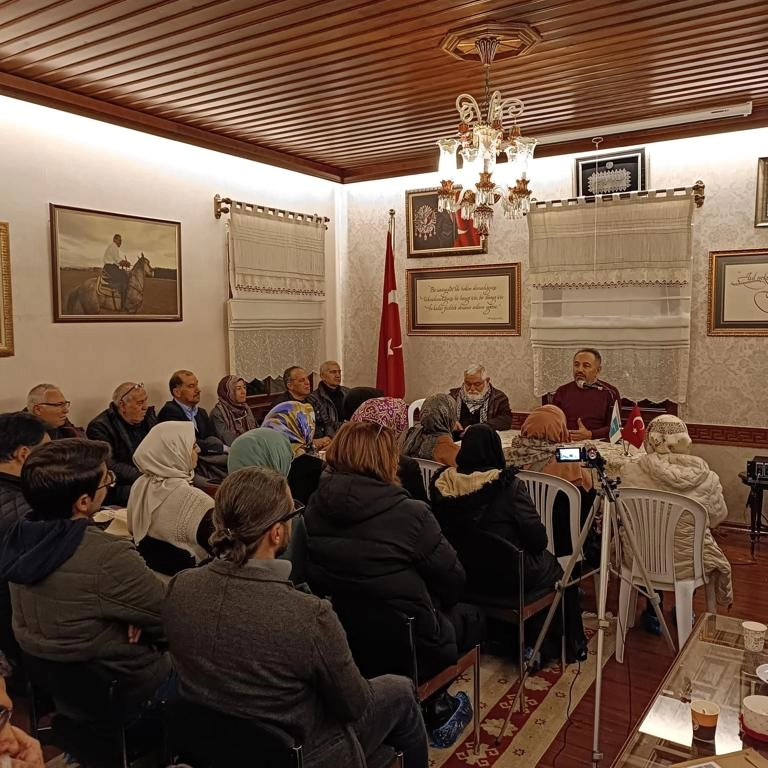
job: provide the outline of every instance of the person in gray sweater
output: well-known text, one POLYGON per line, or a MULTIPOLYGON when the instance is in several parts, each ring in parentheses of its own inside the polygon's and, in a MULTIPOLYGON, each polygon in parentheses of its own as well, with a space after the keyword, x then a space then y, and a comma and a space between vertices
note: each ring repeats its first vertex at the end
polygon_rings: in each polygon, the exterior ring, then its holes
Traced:
POLYGON ((411 680, 391 674, 366 681, 355 665, 343 629, 329 602, 297 590, 289 580, 291 562, 276 559, 286 548, 291 538, 291 519, 298 514, 284 476, 272 470, 252 467, 235 471, 222 483, 216 498, 211 545, 216 557, 210 564, 179 573, 170 581, 163 609, 163 622, 178 676, 179 696, 225 713, 278 726, 304 746, 306 768, 336 765, 348 768, 365 768, 367 758, 384 743, 404 752, 406 768, 426 768, 428 759, 425 729, 411 680))

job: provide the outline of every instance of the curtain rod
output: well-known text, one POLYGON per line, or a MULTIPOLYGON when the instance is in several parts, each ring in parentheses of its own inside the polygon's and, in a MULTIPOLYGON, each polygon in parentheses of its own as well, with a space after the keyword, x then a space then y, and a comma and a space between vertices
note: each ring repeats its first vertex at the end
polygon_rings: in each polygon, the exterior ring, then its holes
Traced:
POLYGON ((694 202, 697 208, 702 208, 705 198, 705 183, 699 179, 690 187, 675 187, 675 188, 614 193, 594 196, 586 196, 546 201, 531 201, 531 207, 539 208, 558 205, 565 206, 584 203, 593 203, 598 199, 602 201, 624 200, 641 197, 671 196, 680 193, 693 193, 694 202))
POLYGON ((222 198, 218 193, 214 197, 214 215, 216 219, 220 219, 223 214, 230 213, 231 209, 240 210, 246 210, 250 209, 260 213, 265 213, 276 217, 301 221, 324 222, 325 229, 328 229, 327 224, 330 220, 328 217, 321 217, 317 214, 305 214, 257 204, 237 201, 227 197, 222 198))

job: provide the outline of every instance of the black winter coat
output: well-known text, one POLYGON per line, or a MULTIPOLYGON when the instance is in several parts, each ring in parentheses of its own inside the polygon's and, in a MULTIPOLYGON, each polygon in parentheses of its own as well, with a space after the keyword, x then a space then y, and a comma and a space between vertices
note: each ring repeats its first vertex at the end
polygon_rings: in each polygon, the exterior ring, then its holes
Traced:
POLYGON ((136 426, 128 424, 119 414, 115 406, 111 405, 99 414, 87 425, 86 434, 89 439, 106 441, 111 447, 112 453, 109 468, 115 473, 117 480, 116 486, 109 491, 107 503, 126 506, 132 485, 142 474, 133 462, 133 455, 137 447, 158 421, 153 407, 148 408, 142 423, 136 426))
POLYGON ((414 499, 401 487, 360 475, 326 471, 305 512, 308 540, 307 565, 309 582, 315 594, 383 601, 393 608, 415 618, 414 633, 420 669, 436 669, 454 661, 457 655, 456 639, 452 626, 436 609, 453 605, 461 599, 465 584, 464 570, 453 548, 444 537, 428 505, 414 499))
MULTIPOLYGON (((195 426, 197 442, 201 450, 201 455, 205 456, 222 454, 224 450, 224 444, 218 436, 209 415, 205 409, 198 407, 195 419, 195 426)), ((165 403, 158 414, 157 422, 178 421, 185 422, 189 420, 180 405, 174 399, 165 403)))
POLYGON ((552 591, 555 582, 562 576, 562 570, 557 560, 546 548, 548 543, 546 530, 524 484, 515 477, 516 471, 510 468, 501 471, 479 472, 463 476, 456 468, 449 467, 436 474, 431 485, 432 509, 446 537, 456 549, 467 570, 467 578, 470 589, 479 594, 512 596, 510 584, 516 584, 509 561, 496 562, 470 551, 475 531, 495 534, 523 551, 523 573, 526 602, 552 591))

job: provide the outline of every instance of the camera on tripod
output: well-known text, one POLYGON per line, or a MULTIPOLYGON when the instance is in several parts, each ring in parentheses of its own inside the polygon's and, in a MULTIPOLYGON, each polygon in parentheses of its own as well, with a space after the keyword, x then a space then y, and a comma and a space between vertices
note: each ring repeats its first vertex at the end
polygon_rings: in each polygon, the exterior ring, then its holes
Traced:
POLYGON ((561 463, 576 462, 582 463, 591 468, 595 468, 601 471, 605 466, 605 460, 596 447, 589 445, 588 446, 558 447, 555 454, 556 461, 561 463))

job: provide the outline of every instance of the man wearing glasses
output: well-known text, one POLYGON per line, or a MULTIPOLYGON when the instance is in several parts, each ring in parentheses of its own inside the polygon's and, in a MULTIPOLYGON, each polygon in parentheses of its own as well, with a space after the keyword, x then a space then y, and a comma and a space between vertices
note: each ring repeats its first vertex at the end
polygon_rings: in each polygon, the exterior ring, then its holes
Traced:
POLYGON ((116 474, 116 486, 109 491, 107 503, 126 506, 132 485, 142 475, 133 462, 133 455, 137 447, 157 422, 154 408, 148 405, 148 395, 142 382, 124 382, 114 389, 110 405, 90 422, 86 431, 87 437, 94 440, 101 440, 109 444, 113 453, 108 467, 116 474))
POLYGON ((461 424, 462 432, 471 424, 486 423, 497 431, 512 429, 512 417, 508 397, 504 392, 492 386, 489 378, 484 367, 480 365, 472 365, 464 373, 464 382, 462 387, 451 389, 449 394, 456 402, 456 419, 461 424))
POLYGON ((27 397, 27 411, 37 417, 44 423, 51 440, 73 437, 84 437, 85 433, 83 429, 72 424, 69 419, 70 401, 66 399, 59 387, 53 384, 43 383, 32 388, 27 397))

